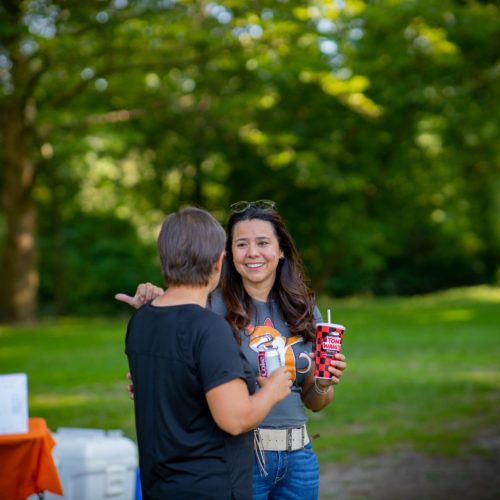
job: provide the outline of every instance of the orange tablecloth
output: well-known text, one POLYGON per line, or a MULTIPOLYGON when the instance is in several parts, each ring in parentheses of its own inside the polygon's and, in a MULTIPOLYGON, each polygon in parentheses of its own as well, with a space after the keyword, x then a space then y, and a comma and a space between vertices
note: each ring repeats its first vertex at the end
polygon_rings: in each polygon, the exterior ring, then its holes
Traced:
POLYGON ((55 446, 55 442, 48 428, 44 419, 35 417, 29 419, 29 432, 25 434, 0 435, 0 498, 12 500, 24 500, 31 495, 45 490, 59 495, 63 495, 62 487, 52 455, 51 450, 55 446))

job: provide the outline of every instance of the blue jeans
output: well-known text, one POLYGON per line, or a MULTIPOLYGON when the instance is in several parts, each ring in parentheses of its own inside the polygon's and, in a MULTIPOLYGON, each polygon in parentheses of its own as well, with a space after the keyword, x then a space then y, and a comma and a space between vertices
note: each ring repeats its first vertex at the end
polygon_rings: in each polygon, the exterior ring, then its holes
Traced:
POLYGON ((281 451, 265 451, 266 468, 267 476, 262 473, 256 459, 254 459, 253 474, 253 500, 317 500, 319 488, 319 464, 310 442, 301 450, 291 452, 281 451))

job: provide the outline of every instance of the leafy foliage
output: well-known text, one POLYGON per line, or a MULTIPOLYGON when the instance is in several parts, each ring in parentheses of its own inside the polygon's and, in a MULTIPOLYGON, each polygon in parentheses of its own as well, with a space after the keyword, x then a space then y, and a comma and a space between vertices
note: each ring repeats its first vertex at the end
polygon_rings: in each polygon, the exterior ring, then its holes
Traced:
MULTIPOLYGON (((498 45, 491 42, 499 37, 497 3, 417 0, 409 2, 366 1, 324 2, 320 0, 248 3, 149 0, 68 2, 27 0, 0 3, 0 110, 8 124, 9 113, 31 118, 25 129, 33 132, 32 145, 20 144, 38 174, 32 195, 40 212, 41 298, 45 308, 69 311, 98 308, 117 288, 152 278, 152 250, 156 233, 165 213, 190 203, 205 206, 224 222, 230 202, 240 199, 273 198, 284 216, 302 254, 314 289, 336 295, 421 293, 452 286, 496 281, 500 250, 498 156, 498 45), (127 269, 129 280, 115 280, 112 269, 127 269), (89 237, 91 220, 96 226, 95 237, 89 237), (100 225, 124 231, 100 231, 100 225), (12 103, 23 107, 20 115, 12 103)), ((0 142, 5 159, 12 158, 12 144, 0 142)), ((7 174, 1 173, 0 186, 6 188, 7 174)), ((0 220, 0 236, 9 231, 0 220)))

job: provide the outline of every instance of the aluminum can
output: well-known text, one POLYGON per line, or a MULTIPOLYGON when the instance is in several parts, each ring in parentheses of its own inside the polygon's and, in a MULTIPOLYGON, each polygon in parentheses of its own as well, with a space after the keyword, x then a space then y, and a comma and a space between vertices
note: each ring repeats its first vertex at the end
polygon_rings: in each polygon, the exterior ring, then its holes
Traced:
POLYGON ((260 376, 265 377, 269 377, 274 371, 282 366, 280 356, 278 349, 274 348, 268 348, 258 352, 258 365, 260 376))

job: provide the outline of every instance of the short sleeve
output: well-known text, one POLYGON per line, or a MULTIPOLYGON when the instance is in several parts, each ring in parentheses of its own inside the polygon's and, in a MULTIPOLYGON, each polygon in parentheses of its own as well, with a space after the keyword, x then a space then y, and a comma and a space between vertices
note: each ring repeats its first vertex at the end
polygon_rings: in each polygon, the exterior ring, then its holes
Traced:
POLYGON ((235 379, 239 378, 246 380, 243 363, 238 345, 227 322, 214 314, 212 319, 205 329, 204 334, 200 337, 195 357, 199 371, 200 382, 205 393, 211 389, 235 379))
POLYGON ((317 305, 315 305, 314 310, 314 322, 315 324, 323 322, 321 313, 317 305))
POLYGON ((226 317, 225 316, 227 312, 227 309, 223 301, 221 293, 219 289, 217 289, 210 295, 207 306, 208 309, 222 317, 226 317))

